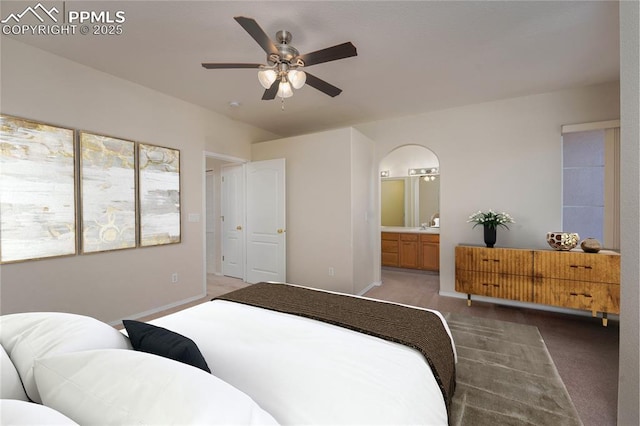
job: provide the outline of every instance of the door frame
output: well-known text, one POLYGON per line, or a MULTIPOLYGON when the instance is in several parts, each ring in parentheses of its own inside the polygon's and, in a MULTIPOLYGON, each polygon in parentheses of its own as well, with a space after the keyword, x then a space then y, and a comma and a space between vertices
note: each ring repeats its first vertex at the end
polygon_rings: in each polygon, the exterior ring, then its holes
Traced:
POLYGON ((207 195, 206 190, 206 178, 207 168, 206 166, 207 158, 211 158, 224 161, 228 163, 241 165, 251 161, 248 159, 204 150, 203 152, 202 163, 202 197, 201 216, 203 219, 201 222, 203 239, 202 243, 203 245, 202 249, 203 263, 203 280, 202 284, 204 293, 206 296, 207 286, 207 263, 206 218, 206 209, 207 211, 206 199, 207 195))

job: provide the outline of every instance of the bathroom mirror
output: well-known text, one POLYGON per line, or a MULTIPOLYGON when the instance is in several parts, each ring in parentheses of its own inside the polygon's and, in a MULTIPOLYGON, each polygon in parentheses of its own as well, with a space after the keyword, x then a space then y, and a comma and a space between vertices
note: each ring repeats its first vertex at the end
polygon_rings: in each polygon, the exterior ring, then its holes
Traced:
POLYGON ((408 145, 395 149, 380 161, 380 171, 388 176, 381 178, 381 226, 420 227, 422 223, 430 226, 439 225, 439 220, 433 221, 439 218, 440 178, 439 174, 429 174, 426 180, 424 176, 409 176, 409 169, 428 170, 438 170, 439 163, 435 153, 424 147, 416 145, 408 145))

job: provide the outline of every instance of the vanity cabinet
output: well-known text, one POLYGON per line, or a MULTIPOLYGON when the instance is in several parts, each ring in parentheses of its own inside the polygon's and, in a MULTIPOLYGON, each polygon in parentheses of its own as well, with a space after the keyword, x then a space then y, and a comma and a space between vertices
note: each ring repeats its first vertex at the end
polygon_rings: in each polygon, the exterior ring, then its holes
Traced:
POLYGON ((439 234, 420 234, 420 259, 421 269, 432 271, 439 271, 440 260, 439 257, 439 234))
POLYGON ((457 246, 455 251, 456 291, 467 293, 468 302, 471 306, 471 294, 591 311, 594 318, 598 312, 602 312, 602 323, 606 327, 608 313, 619 313, 620 305, 620 254, 610 251, 601 251, 596 254, 579 251, 565 251, 491 248, 467 246, 457 246))
POLYGON ((382 254, 381 261, 382 266, 390 266, 399 267, 399 233, 386 232, 382 232, 381 239, 382 248, 381 251, 382 254))
POLYGON ((418 234, 401 233, 399 236, 399 261, 398 266, 402 268, 419 269, 419 255, 418 234))
POLYGON ((381 251, 381 262, 382 266, 387 266, 435 271, 439 270, 439 234, 412 233, 390 232, 382 232, 381 239, 382 246, 381 251))

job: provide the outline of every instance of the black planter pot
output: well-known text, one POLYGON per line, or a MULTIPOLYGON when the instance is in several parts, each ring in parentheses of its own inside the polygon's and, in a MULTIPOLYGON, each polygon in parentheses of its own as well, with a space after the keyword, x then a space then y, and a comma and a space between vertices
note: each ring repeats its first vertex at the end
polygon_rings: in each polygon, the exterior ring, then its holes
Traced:
POLYGON ((495 227, 485 226, 484 227, 484 241, 487 247, 489 248, 493 248, 495 244, 496 240, 497 229, 495 227))

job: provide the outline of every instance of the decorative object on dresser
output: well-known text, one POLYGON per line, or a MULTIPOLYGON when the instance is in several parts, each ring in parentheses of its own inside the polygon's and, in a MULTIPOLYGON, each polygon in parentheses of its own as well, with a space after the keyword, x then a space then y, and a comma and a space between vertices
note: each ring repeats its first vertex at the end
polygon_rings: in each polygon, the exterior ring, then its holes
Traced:
POLYGON ((547 242, 553 249, 558 250, 571 250, 577 246, 579 241, 579 236, 577 233, 559 232, 548 232, 546 238, 547 242))
POLYGON ((504 212, 498 213, 490 210, 486 212, 479 211, 469 216, 468 222, 472 222, 475 223, 473 227, 474 228, 479 225, 482 225, 484 229, 484 239, 486 246, 490 248, 494 247, 496 241, 497 227, 501 226, 509 230, 507 223, 516 223, 508 213, 504 212))
POLYGON ((381 262, 382 266, 386 266, 433 271, 439 271, 439 234, 429 233, 387 232, 382 232, 381 237, 381 262))
POLYGON ((602 248, 601 244, 597 239, 593 238, 586 238, 581 242, 580 246, 584 252, 591 253, 598 253, 602 248))
POLYGON ((468 305, 471 306, 471 294, 591 311, 595 318, 598 312, 602 312, 602 325, 606 326, 609 313, 618 314, 620 309, 620 254, 612 251, 603 251, 597 256, 582 251, 517 249, 510 248, 490 249, 482 247, 461 245, 455 248, 456 291, 467 293, 468 305))
POLYGON ((491 248, 493 248, 496 242, 497 238, 497 229, 488 225, 483 226, 484 230, 484 234, 483 234, 486 247, 491 248))

